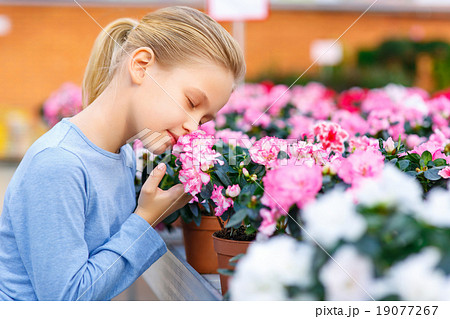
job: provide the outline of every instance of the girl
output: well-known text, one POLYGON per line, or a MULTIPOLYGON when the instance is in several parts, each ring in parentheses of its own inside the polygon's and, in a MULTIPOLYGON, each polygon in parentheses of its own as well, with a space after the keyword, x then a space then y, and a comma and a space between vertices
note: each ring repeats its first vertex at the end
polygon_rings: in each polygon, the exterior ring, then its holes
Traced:
POLYGON ((189 7, 169 7, 146 15, 140 22, 130 19, 120 19, 107 26, 97 39, 90 57, 83 82, 83 102, 88 107, 74 117, 64 119, 34 143, 25 155, 8 187, 0 220, 0 300, 109 300, 127 288, 154 262, 166 252, 165 244, 152 226, 187 203, 191 197, 185 194, 180 183, 165 192, 157 186, 165 173, 165 164, 158 165, 144 185, 137 206, 134 194, 135 159, 127 141, 146 132, 148 148, 158 155, 175 143, 178 137, 196 130, 199 125, 211 120, 227 101, 235 85, 245 75, 244 57, 236 42, 219 24, 203 13, 189 7))

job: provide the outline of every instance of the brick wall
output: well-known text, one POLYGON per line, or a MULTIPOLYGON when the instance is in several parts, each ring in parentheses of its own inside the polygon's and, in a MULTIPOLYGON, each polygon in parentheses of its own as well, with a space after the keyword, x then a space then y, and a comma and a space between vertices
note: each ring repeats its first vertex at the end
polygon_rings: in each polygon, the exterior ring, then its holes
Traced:
MULTIPOLYGON (((0 104, 20 107, 35 112, 48 95, 66 81, 71 81, 81 85, 84 70, 93 42, 100 30, 99 26, 84 12, 78 7, 0 6, 0 13, 9 16, 12 22, 12 30, 9 35, 0 37, 0 104)), ((283 73, 302 73, 310 64, 309 48, 312 41, 318 38, 337 38, 358 18, 359 13, 350 12, 272 11, 268 20, 261 22, 249 22, 246 27, 246 56, 248 67, 248 76, 252 77, 271 68, 283 73)), ((374 46, 389 36, 408 36, 412 28, 423 30, 426 39, 441 39, 450 41, 450 15, 430 14, 405 14, 369 13, 352 27, 342 39, 345 51, 345 58, 351 62, 357 49, 361 47, 374 46)), ((88 12, 103 26, 117 18, 125 16, 140 18, 153 8, 120 8, 108 7, 98 8, 88 7, 88 12)), ((230 24, 224 23, 225 28, 230 31, 230 24)))

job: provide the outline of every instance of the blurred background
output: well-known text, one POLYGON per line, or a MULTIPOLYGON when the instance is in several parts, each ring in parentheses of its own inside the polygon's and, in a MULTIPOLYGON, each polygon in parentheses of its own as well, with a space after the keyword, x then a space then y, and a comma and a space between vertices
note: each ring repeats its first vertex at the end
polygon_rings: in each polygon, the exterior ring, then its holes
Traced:
MULTIPOLYGON (((267 18, 263 20, 251 20, 241 24, 239 32, 233 29, 236 25, 228 21, 221 22, 226 29, 240 37, 244 46, 248 68, 246 81, 269 81, 290 85, 302 74, 308 70, 296 83, 301 85, 309 81, 318 81, 338 91, 357 86, 372 88, 392 83, 421 87, 433 92, 446 89, 450 84, 450 0, 379 0, 374 4, 375 0, 271 0, 267 18), (314 61, 338 38, 338 42, 316 64, 309 68, 314 61), (363 17, 359 16, 374 3, 363 17)), ((17 162, 35 139, 47 130, 55 119, 43 120, 43 104, 57 91, 60 95, 57 99, 68 99, 64 116, 76 111, 77 94, 92 45, 101 28, 116 18, 126 16, 139 19, 148 12, 163 6, 176 5, 186 5, 207 11, 207 0, 164 1, 148 0, 109 0, 83 1, 63 0, 29 1, 0 1, 0 108, 0 160, 17 162)))
MULTIPOLYGON (((338 91, 356 86, 368 88, 382 87, 390 83, 421 87, 432 93, 446 91, 450 86, 450 0, 270 0, 266 19, 241 22, 221 21, 222 25, 239 39, 245 50, 248 71, 246 77, 246 82, 268 82, 303 85, 311 81, 318 81, 338 91)), ((78 112, 81 108, 81 83, 92 45, 102 27, 117 18, 126 16, 139 19, 147 13, 163 6, 185 5, 208 11, 208 0, 157 1, 153 0, 100 0, 92 1, 54 0, 40 1, 0 1, 0 205, 8 183, 27 148, 61 118, 78 112)))

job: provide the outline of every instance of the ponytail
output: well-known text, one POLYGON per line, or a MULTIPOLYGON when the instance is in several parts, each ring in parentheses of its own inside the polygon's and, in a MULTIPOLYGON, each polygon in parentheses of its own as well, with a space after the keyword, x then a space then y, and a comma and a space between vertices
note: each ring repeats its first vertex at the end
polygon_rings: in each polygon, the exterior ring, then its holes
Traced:
POLYGON ((111 23, 100 33, 95 41, 85 72, 83 80, 82 89, 83 107, 85 108, 90 104, 101 94, 111 81, 119 61, 119 57, 122 52, 122 47, 125 42, 130 31, 137 26, 139 22, 133 19, 127 18, 121 18, 111 23))

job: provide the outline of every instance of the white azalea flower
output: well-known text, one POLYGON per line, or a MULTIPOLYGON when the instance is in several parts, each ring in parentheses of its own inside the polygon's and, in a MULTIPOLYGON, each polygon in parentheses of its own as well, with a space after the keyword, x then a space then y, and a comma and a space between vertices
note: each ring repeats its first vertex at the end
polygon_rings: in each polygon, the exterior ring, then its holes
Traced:
POLYGON ((316 201, 305 206, 303 212, 303 216, 305 223, 306 239, 316 241, 321 245, 327 248, 332 248, 341 239, 345 239, 349 241, 354 241, 360 238, 367 228, 367 224, 363 217, 356 212, 351 195, 339 189, 335 189, 329 193, 324 195, 316 201))
POLYGON ((370 293, 374 282, 373 277, 373 266, 370 259, 358 253, 357 249, 347 244, 339 249, 334 256, 334 260, 330 260, 321 268, 319 275, 320 280, 324 286, 325 290, 326 300, 333 301, 340 301, 347 300, 351 301, 362 300, 372 300, 370 293))
POLYGON ((434 189, 429 192, 427 199, 425 202, 425 207, 419 211, 418 210, 417 216, 425 222, 431 225, 438 227, 450 228, 450 192, 443 189, 437 188, 439 189, 434 189))
POLYGON ((257 242, 252 244, 249 248, 246 255, 240 259, 236 267, 236 271, 229 283, 229 289, 232 300, 285 300, 289 299, 286 290, 286 286, 293 286, 306 287, 311 284, 311 268, 313 253, 313 248, 290 237, 286 236, 278 236, 265 242, 257 242))
POLYGON ((387 286, 390 286, 390 291, 397 293, 400 296, 401 300, 410 301, 450 300, 449 289, 449 278, 446 278, 444 271, 435 268, 441 258, 440 253, 435 247, 427 247, 417 254, 411 256, 393 266, 389 271, 386 277, 387 286))
POLYGON ((406 213, 416 212, 422 210, 423 203, 421 198, 422 194, 422 189, 418 182, 412 177, 402 172, 392 165, 386 165, 380 177, 373 179, 368 179, 364 180, 356 192, 356 198, 359 204, 370 207, 382 204, 389 208, 396 208, 400 211, 406 213))

